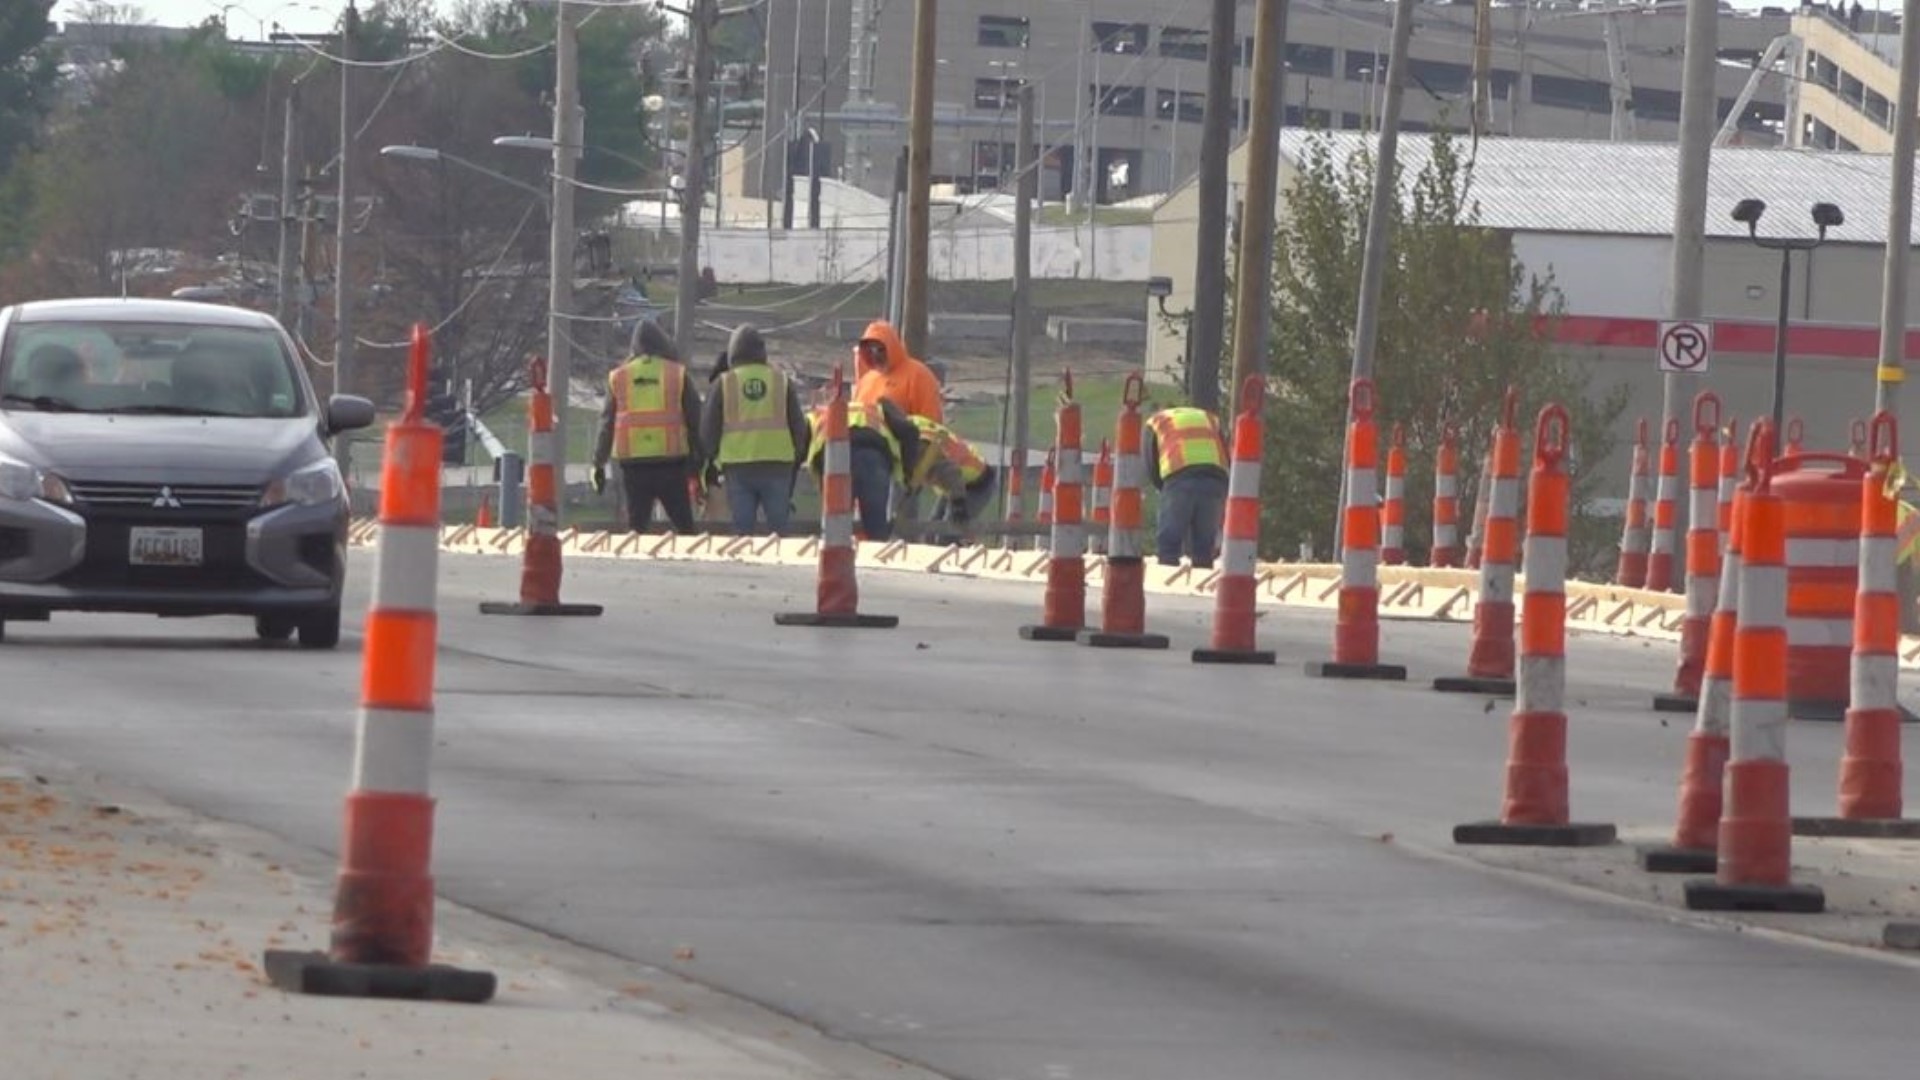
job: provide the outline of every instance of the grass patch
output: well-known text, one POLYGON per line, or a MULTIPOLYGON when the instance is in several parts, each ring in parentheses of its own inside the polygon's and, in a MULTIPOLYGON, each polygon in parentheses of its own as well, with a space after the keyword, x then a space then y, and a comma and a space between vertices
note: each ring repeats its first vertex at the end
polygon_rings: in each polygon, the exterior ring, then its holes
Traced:
MULTIPOLYGON (((1121 376, 1076 377, 1075 395, 1082 408, 1083 439, 1087 450, 1097 451, 1100 439, 1112 437, 1120 411, 1125 378, 1121 376)), ((968 440, 996 443, 1002 442, 1002 404, 997 401, 956 406, 948 415, 949 426, 968 440)), ((1037 448, 1050 445, 1054 435, 1054 418, 1060 381, 1057 374, 1035 378, 1029 413, 1030 442, 1037 448)), ((1178 387, 1168 384, 1147 383, 1143 416, 1158 407, 1184 400, 1178 387)), ((1008 416, 1004 442, 1012 442, 1012 418, 1008 416)))

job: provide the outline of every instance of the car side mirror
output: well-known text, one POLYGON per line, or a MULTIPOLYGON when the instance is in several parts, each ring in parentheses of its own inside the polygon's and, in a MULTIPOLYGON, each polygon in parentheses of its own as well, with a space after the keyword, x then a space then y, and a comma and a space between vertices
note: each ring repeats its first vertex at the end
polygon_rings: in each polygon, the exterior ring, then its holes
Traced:
POLYGON ((373 423, 376 415, 375 407, 369 399, 355 395, 333 395, 328 399, 325 416, 325 422, 329 435, 366 428, 373 423))

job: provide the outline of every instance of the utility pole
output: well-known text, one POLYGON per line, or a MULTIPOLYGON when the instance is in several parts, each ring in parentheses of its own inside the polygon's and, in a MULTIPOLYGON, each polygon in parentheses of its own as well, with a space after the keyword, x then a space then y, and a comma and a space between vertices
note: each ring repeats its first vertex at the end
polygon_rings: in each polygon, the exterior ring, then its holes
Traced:
POLYGON ((692 64, 687 148, 683 156, 683 187, 680 214, 681 244, 678 261, 675 324, 675 337, 683 359, 690 359, 694 351, 700 283, 699 272, 699 236, 704 205, 708 97, 710 92, 710 45, 715 13, 715 0, 693 0, 689 19, 692 42, 692 64))
POLYGON ((1392 51, 1388 61, 1387 80, 1375 161, 1375 172, 1363 249, 1360 286, 1356 316, 1351 371, 1352 379, 1372 378, 1378 334, 1378 317, 1384 270, 1390 258, 1391 224, 1397 193, 1395 186, 1398 132, 1414 18, 1414 0, 1397 0, 1394 13, 1392 51))
MULTIPOLYGON (((1715 82, 1718 13, 1716 0, 1688 0, 1684 43, 1679 148, 1679 170, 1673 228, 1673 248, 1670 277, 1670 317, 1676 321, 1701 317, 1706 213, 1711 149, 1716 127, 1717 93, 1715 82)), ((1656 430, 1665 431, 1668 423, 1680 417, 1681 376, 1668 372, 1663 379, 1662 421, 1656 430)), ((1911 100, 1901 111, 1911 111, 1911 100)))
POLYGON ((1490 132, 1492 95, 1491 78, 1492 30, 1492 0, 1475 0, 1474 45, 1472 71, 1473 89, 1472 112, 1472 137, 1477 140, 1490 132))
POLYGON ((292 239, 292 231, 297 221, 295 199, 294 154, 296 141, 294 128, 296 83, 289 86, 283 109, 283 143, 280 192, 278 203, 278 235, 275 318, 284 327, 290 326, 293 302, 295 251, 292 239))
POLYGON ((908 166, 908 151, 903 147, 896 156, 894 169, 893 192, 890 209, 887 255, 886 302, 884 318, 897 328, 902 325, 905 293, 904 283, 906 259, 905 231, 908 166))
POLYGON ((938 0, 915 0, 915 15, 906 196, 905 281, 901 331, 907 351, 916 357, 925 353, 928 318, 927 302, 930 255, 930 193, 937 34, 938 0))
MULTIPOLYGON (((577 89, 577 31, 572 11, 564 0, 557 4, 555 53, 556 69, 552 133, 553 150, 549 250, 549 302, 547 348, 547 390, 554 404, 553 440, 556 447, 560 491, 564 492, 571 390, 571 346, 568 318, 573 309, 574 227, 574 171, 584 143, 577 89)), ((556 513, 564 516, 565 498, 556 498, 556 513)))
POLYGON ((1277 196, 1277 172, 1284 86, 1284 48, 1288 0, 1257 0, 1254 21, 1254 51, 1249 131, 1246 143, 1246 173, 1240 225, 1235 297, 1234 357, 1231 402, 1237 404, 1241 387, 1249 377, 1265 374, 1270 321, 1273 236, 1277 196))
POLYGON ((1910 259, 1916 140, 1915 101, 1920 95, 1920 10, 1920 0, 1904 0, 1897 102, 1894 113, 1894 145, 1881 309, 1879 356, 1876 377, 1875 408, 1898 415, 1899 389, 1904 376, 1903 365, 1907 318, 1908 263, 1910 259))
POLYGON ((1224 345, 1224 318, 1226 291, 1228 162, 1233 130, 1237 123, 1238 102, 1233 92, 1233 72, 1238 60, 1239 43, 1235 29, 1237 0, 1212 0, 1208 39, 1207 72, 1197 192, 1199 201, 1192 305, 1187 327, 1187 352, 1191 361, 1186 377, 1191 404, 1214 412, 1219 410, 1219 368, 1224 345))
MULTIPOLYGON (((349 246, 352 211, 349 182, 353 135, 351 97, 353 47, 358 27, 359 16, 353 0, 348 0, 342 27, 340 77, 340 141, 337 165, 336 245, 334 279, 335 307, 334 393, 349 393, 352 386, 353 355, 355 346, 349 278, 349 246)), ((335 442, 336 459, 342 475, 351 478, 351 440, 343 437, 335 442)))
POLYGON ((801 122, 802 101, 801 54, 803 0, 794 0, 793 7, 794 28, 791 54, 792 58, 790 103, 784 136, 782 140, 784 181, 783 190, 782 228, 790 232, 794 226, 794 214, 795 182, 792 147, 801 122))
MULTIPOLYGON (((1012 379, 1013 445, 1008 468, 1023 473, 1030 439, 1031 365, 1030 361, 1031 309, 1030 299, 1032 207, 1037 195, 1037 164, 1034 157, 1034 88, 1024 80, 1018 91, 1018 109, 1016 159, 1016 181, 1017 203, 1014 222, 1012 379)), ((1027 521, 1025 488, 1023 483, 1013 505, 1019 521, 1027 521)), ((1011 482, 1002 477, 1002 491, 1007 493, 1011 482)))

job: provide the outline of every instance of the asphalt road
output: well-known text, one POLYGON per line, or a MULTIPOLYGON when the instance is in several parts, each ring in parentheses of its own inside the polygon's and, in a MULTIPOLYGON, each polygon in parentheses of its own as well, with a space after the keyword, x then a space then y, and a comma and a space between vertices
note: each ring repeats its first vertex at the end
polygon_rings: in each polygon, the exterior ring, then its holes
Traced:
MULTIPOLYGON (((1330 683, 1305 678, 1298 663, 1324 657, 1331 625, 1320 615, 1278 611, 1262 620, 1263 639, 1283 654, 1278 669, 1195 668, 1184 652, 1204 639, 1205 604, 1150 598, 1151 620, 1176 640, 1173 653, 1110 652, 1018 641, 1014 628, 1038 614, 1035 588, 869 573, 863 607, 903 616, 897 631, 776 629, 769 613, 811 606, 810 575, 704 564, 569 564, 566 595, 609 604, 597 621, 482 618, 475 601, 512 598, 517 564, 450 557, 443 566, 436 873, 448 897, 623 957, 669 967, 857 1041, 967 1080, 1357 1080, 1874 1077, 1909 1075, 1916 1047, 1909 1007, 1920 972, 1842 952, 1689 925, 1448 858, 1450 826, 1498 811, 1507 705, 1423 689, 1465 661, 1463 628, 1390 623, 1386 651, 1415 669, 1409 685, 1330 683)), ((335 655, 255 645, 249 624, 77 616, 8 629, 0 739, 142 784, 185 806, 333 851, 358 686, 357 638, 335 655)), ((1670 677, 1670 646, 1584 637, 1572 643, 1575 817, 1646 825, 1670 820, 1684 717, 1665 723, 1643 705, 1670 677)), ((1831 807, 1838 730, 1799 723, 1791 734, 1798 806, 1831 807)), ((363 607, 366 563, 359 559, 353 610, 363 607)))

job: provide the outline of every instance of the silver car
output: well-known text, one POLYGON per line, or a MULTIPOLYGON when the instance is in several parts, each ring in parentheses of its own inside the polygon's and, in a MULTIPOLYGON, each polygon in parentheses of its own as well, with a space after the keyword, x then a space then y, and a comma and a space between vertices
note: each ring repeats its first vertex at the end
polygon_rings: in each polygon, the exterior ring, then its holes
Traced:
POLYGON ((371 424, 375 410, 367 399, 342 395, 318 401, 287 335, 271 317, 241 309, 182 301, 91 299, 27 303, 0 310, 0 638, 8 621, 44 621, 55 611, 136 612, 166 616, 251 615, 260 637, 328 649, 338 644, 348 513, 344 483, 329 450, 332 436, 371 424))

